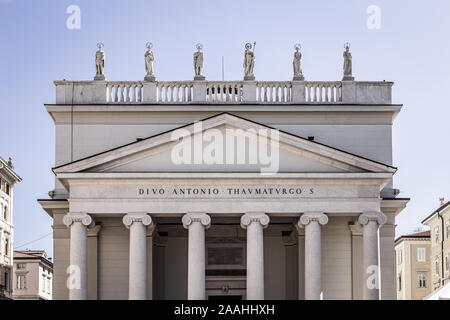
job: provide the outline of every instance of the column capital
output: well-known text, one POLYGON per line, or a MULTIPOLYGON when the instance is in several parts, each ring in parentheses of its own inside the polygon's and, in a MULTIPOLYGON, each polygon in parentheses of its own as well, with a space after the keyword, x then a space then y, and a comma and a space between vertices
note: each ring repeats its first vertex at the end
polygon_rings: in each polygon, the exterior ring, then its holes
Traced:
POLYGON ((310 222, 315 221, 322 225, 324 225, 328 223, 328 216, 322 212, 305 212, 300 218, 298 222, 299 225, 308 225, 310 222))
POLYGON ((248 212, 250 213, 245 213, 241 218, 241 226, 244 230, 245 229, 253 222, 258 222, 265 229, 268 225, 270 220, 269 216, 262 212, 248 212))
POLYGON ((152 218, 146 213, 128 213, 123 217, 122 221, 127 228, 130 228, 133 223, 136 222, 141 222, 145 227, 152 226, 153 224, 152 218))
POLYGON ((92 218, 89 214, 82 212, 74 213, 76 212, 68 212, 63 218, 63 224, 64 224, 68 227, 69 227, 75 222, 81 222, 84 226, 89 227, 93 226, 94 222, 92 218))
POLYGON ((357 221, 352 221, 354 222, 349 222, 348 226, 350 230, 352 235, 355 236, 361 236, 363 233, 363 226, 357 221))
POLYGON ((365 225, 369 223, 369 221, 375 221, 380 225, 382 225, 386 223, 387 221, 387 217, 381 212, 373 211, 371 212, 363 212, 358 218, 358 222, 363 225, 365 225))
POLYGON ((297 232, 297 236, 304 236, 305 234, 305 227, 304 225, 300 223, 300 220, 299 222, 295 224, 295 228, 297 232))
POLYGON ((100 232, 101 228, 102 228, 101 225, 94 225, 93 227, 87 230, 87 236, 90 237, 97 237, 99 232, 100 232))
POLYGON ((186 213, 182 218, 183 227, 187 229, 188 229, 190 225, 194 222, 200 222, 205 228, 209 228, 211 223, 211 219, 209 215, 203 212, 192 212, 190 213, 186 213))

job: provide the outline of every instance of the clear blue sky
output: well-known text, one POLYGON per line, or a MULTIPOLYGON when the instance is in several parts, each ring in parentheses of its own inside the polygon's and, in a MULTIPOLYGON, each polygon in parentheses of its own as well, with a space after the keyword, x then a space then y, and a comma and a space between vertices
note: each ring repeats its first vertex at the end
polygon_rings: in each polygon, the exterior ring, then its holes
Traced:
MULTIPOLYGON (((412 197, 408 207, 397 218, 397 235, 411 231, 420 225, 420 221, 437 207, 440 195, 450 200, 449 140, 450 136, 450 41, 448 37, 450 4, 449 0, 421 1, 347 0, 343 1, 260 0, 256 1, 188 1, 38 0, 0 0, 0 155, 4 158, 13 156, 16 170, 24 179, 16 186, 14 203, 15 247, 51 233, 51 220, 36 202, 36 198, 47 198, 47 192, 53 188, 54 144, 54 125, 44 108, 43 103, 54 103, 54 87, 52 81, 56 79, 82 80, 92 79, 95 70, 93 60, 97 42, 103 41, 107 55, 106 74, 109 80, 138 80, 144 77, 143 57, 146 41, 154 43, 156 77, 161 80, 183 80, 192 78, 192 53, 196 42, 203 42, 205 54, 205 74, 208 79, 221 79, 221 56, 225 56, 225 80, 242 79, 242 51, 244 42, 257 41, 255 74, 258 80, 287 80, 292 77, 291 62, 294 43, 301 42, 303 49, 303 70, 307 80, 337 80, 341 79, 343 42, 352 43, 353 69, 357 80, 394 80, 393 102, 404 104, 404 109, 397 118, 393 129, 394 163, 399 169, 393 183, 401 191, 401 197, 412 197), (67 7, 73 4, 81 7, 81 30, 70 30, 66 28, 67 7), (368 30, 366 8, 373 4, 381 8, 381 30, 368 30)), ((21 248, 44 249, 52 256, 52 238, 48 237, 21 248)))

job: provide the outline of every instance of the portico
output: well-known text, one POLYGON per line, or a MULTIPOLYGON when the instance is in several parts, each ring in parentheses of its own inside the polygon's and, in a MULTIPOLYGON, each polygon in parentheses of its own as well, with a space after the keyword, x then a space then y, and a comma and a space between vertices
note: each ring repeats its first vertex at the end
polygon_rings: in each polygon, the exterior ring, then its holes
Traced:
MULTIPOLYGON (((277 217, 284 216, 287 221, 298 220, 298 224, 304 226, 305 230, 304 241, 304 248, 298 247, 299 257, 304 252, 304 273, 298 268, 298 277, 304 281, 305 299, 322 299, 322 271, 321 228, 328 220, 328 214, 316 212, 300 213, 276 214, 277 217), (297 214, 301 218, 292 218, 297 214)), ((187 286, 189 299, 206 299, 205 284, 205 255, 206 229, 215 220, 205 213, 185 213, 181 218, 183 224, 188 230, 188 273, 187 286)), ((264 250, 263 229, 269 226, 269 215, 258 212, 248 212, 241 216, 241 226, 247 229, 247 238, 246 251, 247 257, 246 280, 246 299, 264 299, 264 250), (248 230, 249 225, 252 229, 248 230)), ((137 219, 132 222, 132 226, 138 227, 134 230, 130 227, 129 266, 129 299, 147 299, 147 290, 152 288, 146 288, 148 271, 152 266, 147 265, 146 250, 147 241, 145 235, 145 229, 151 216, 145 213, 135 214, 144 218, 148 217, 146 222, 137 219)), ((80 265, 80 275, 83 282, 87 280, 87 256, 86 243, 88 226, 78 221, 77 225, 70 225, 70 265, 80 265)), ((371 233, 369 229, 363 237, 364 248, 363 265, 366 270, 372 265, 376 267, 368 275, 372 275, 374 271, 379 272, 377 259, 378 245, 378 237, 377 232, 371 233)), ((80 289, 70 289, 70 299, 87 299, 87 285, 83 285, 80 289)), ((362 283, 364 291, 364 299, 378 299, 378 289, 370 289, 362 283)), ((369 212, 359 214, 359 220, 364 219, 365 215, 384 217, 382 213, 369 212)), ((80 214, 85 217, 98 216, 95 214, 80 214)), ((67 217, 81 215, 70 212, 67 217)), ((224 216, 213 212, 213 216, 222 217, 224 216)), ((338 215, 329 212, 331 216, 337 217, 338 215)), ((130 225, 127 220, 124 227, 130 225)), ((129 213, 122 220, 128 219, 129 213)), ((358 217, 357 212, 353 216, 358 217)), ((380 225, 374 225, 376 229, 380 225)), ((352 215, 346 216, 351 219, 352 215)), ((271 211, 270 215, 275 215, 271 211)))
MULTIPOLYGON (((328 260, 323 257, 322 240, 327 232, 324 228, 331 221, 361 224, 363 229, 361 267, 365 279, 358 280, 365 299, 378 299, 380 283, 378 253, 378 229, 387 222, 379 194, 392 177, 396 169, 288 134, 281 133, 280 146, 284 157, 295 158, 289 168, 294 172, 286 172, 285 163, 281 162, 280 173, 262 175, 258 172, 173 172, 170 162, 163 159, 168 156, 167 137, 154 137, 117 149, 53 169, 56 176, 70 193, 68 201, 69 209, 63 220, 70 230, 70 265, 80 265, 81 288, 69 289, 71 299, 86 299, 88 290, 86 283, 88 266, 87 233, 91 225, 104 225, 103 221, 120 221, 113 226, 128 234, 128 299, 150 299, 155 281, 158 255, 153 252, 154 245, 167 237, 187 237, 186 255, 187 259, 187 299, 207 299, 207 274, 222 276, 220 283, 235 283, 231 275, 244 277, 245 282, 240 281, 242 299, 265 299, 265 264, 268 260, 264 246, 266 234, 278 237, 288 234, 303 236, 305 241, 298 241, 296 257, 305 264, 296 263, 297 293, 303 291, 305 299, 324 299, 322 262, 328 260), (239 270, 230 264, 220 269, 207 269, 215 258, 214 251, 207 250, 209 243, 216 243, 219 238, 222 243, 230 240, 235 246, 240 238, 245 260, 239 270), (373 288, 367 288, 366 281, 372 276, 373 288), (157 166, 161 172, 149 172, 157 166)), ((205 129, 248 125, 258 127, 254 123, 226 114, 205 121, 205 129)), ((234 291, 233 285, 224 285, 223 291, 234 291)), ((100 235, 97 250, 104 250, 100 235)), ((109 227, 105 224, 99 234, 109 227)), ((97 251, 92 257, 102 255, 97 251)), ((344 229, 349 236, 350 229, 344 229)), ((224 248, 234 247, 227 244, 224 248)), ((342 251, 350 250, 350 246, 342 251)))

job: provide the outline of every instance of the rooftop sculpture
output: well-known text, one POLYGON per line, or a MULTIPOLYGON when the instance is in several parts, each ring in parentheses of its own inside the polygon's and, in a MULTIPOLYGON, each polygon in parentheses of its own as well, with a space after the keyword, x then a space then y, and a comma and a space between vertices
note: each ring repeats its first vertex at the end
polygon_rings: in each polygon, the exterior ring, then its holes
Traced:
MULTIPOLYGON (((254 69, 255 67, 255 53, 256 41, 252 44, 248 43, 245 44, 244 59, 243 65, 244 73, 244 81, 255 81, 254 69)), ((196 46, 197 51, 193 53, 194 80, 205 80, 205 76, 202 74, 204 58, 202 49, 204 48, 199 42, 196 46)), ((105 56, 102 43, 97 43, 98 49, 95 55, 96 74, 93 80, 101 81, 105 81, 106 79, 104 72, 105 66, 105 56)), ((149 42, 146 45, 147 49, 145 56, 145 65, 146 75, 144 80, 150 82, 156 81, 153 65, 155 58, 152 50, 153 44, 149 42)), ((293 81, 304 81, 304 77, 301 64, 302 54, 300 51, 301 47, 299 43, 294 46, 293 69, 293 81)), ((343 81, 354 81, 354 78, 352 74, 352 56, 350 52, 350 43, 344 43, 345 50, 343 54, 344 59, 343 72, 343 81)))

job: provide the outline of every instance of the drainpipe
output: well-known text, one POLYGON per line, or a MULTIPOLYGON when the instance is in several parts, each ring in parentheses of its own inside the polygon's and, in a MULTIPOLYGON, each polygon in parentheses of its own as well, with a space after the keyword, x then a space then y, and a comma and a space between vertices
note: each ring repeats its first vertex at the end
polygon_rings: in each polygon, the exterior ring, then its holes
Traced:
POLYGON ((438 212, 438 216, 441 220, 442 231, 441 250, 441 256, 442 274, 441 272, 442 277, 441 278, 442 286, 444 286, 445 270, 444 244, 444 232, 445 234, 444 225, 444 220, 442 214, 441 216, 441 212, 438 212))

